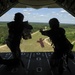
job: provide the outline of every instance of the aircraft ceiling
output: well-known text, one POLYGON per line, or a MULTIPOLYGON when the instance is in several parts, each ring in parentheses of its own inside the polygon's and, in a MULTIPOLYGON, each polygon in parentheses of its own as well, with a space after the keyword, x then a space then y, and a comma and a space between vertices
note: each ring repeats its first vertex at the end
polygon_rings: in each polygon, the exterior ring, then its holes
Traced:
POLYGON ((61 7, 57 4, 56 4, 54 0, 0 0, 0 16, 1 16, 5 13, 11 8, 13 7, 16 8, 33 8, 37 9, 42 8, 47 8, 45 7, 50 8, 56 8, 61 7))
POLYGON ((64 9, 72 15, 75 16, 75 0, 18 0, 18 4, 15 5, 15 7, 19 7, 23 8, 30 7, 37 9, 42 8, 58 8, 62 7, 64 9))
POLYGON ((29 7, 37 9, 44 7, 50 8, 54 8, 61 7, 57 4, 56 4, 54 0, 18 0, 18 4, 14 6, 16 7, 20 8, 18 7, 23 8, 29 7))
POLYGON ((11 8, 13 7, 16 8, 28 8, 26 7, 30 8, 34 8, 36 9, 43 8, 60 8, 61 7, 67 11, 72 15, 75 16, 75 0, 0 0, 0 16, 1 16, 5 13, 11 8))

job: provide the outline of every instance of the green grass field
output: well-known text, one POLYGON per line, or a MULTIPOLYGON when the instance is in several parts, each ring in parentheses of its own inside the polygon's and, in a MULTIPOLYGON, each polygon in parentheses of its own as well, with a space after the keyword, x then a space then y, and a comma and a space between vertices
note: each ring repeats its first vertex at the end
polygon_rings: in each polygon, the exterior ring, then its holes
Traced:
MULTIPOLYGON (((45 42, 44 43, 45 47, 43 49, 41 46, 37 41, 40 39, 38 38, 46 39, 44 38, 48 38, 47 37, 40 34, 40 32, 39 32, 35 34, 32 34, 32 39, 27 40, 23 40, 22 38, 21 42, 21 46, 20 44, 21 50, 23 52, 46 52, 53 51, 52 47, 48 44, 45 42)), ((75 41, 74 43, 75 39, 75 25, 70 25, 66 24, 68 25, 63 24, 63 26, 61 23, 61 27, 63 27, 65 29, 67 38, 71 41, 69 42, 72 42, 74 46, 73 49, 74 52, 75 50, 75 41)), ((6 23, 0 23, 0 45, 4 45, 4 42, 8 35, 8 29, 6 23)), ((49 27, 47 23, 31 23, 31 24, 33 27, 32 33, 33 33, 40 29, 40 28, 44 28, 46 25, 49 30, 49 27)), ((0 52, 9 52, 10 51, 8 47, 6 46, 0 48, 0 52)))
MULTIPOLYGON (((49 52, 53 51, 53 50, 52 46, 51 46, 44 41, 44 47, 42 48, 40 44, 41 43, 36 42, 40 39, 38 38, 46 39, 48 37, 41 35, 42 34, 38 31, 37 33, 33 34, 32 35, 32 39, 25 40, 23 39, 21 40, 20 49, 21 47, 21 52, 49 52)), ((9 48, 7 46, 3 46, 5 47, 0 48, 0 52, 10 52, 9 48)), ((75 51, 75 49, 72 50, 75 51)))
MULTIPOLYGON (((39 31, 37 33, 33 34, 32 35, 32 39, 24 40, 23 38, 21 41, 20 47, 22 52, 48 52, 53 51, 52 47, 46 43, 44 41, 44 47, 42 48, 40 44, 40 43, 37 42, 39 39, 40 38, 44 39, 48 37, 44 36, 42 36, 39 31)), ((0 48, 0 52, 10 52, 9 48, 7 46, 3 46, 5 47, 0 48)))
POLYGON ((32 39, 26 40, 22 40, 21 47, 22 50, 26 52, 47 52, 52 51, 52 47, 46 43, 44 41, 44 47, 42 48, 40 44, 41 43, 36 42, 41 38, 43 39, 48 38, 46 36, 42 36, 40 33, 40 32, 35 33, 37 34, 32 35, 32 39))

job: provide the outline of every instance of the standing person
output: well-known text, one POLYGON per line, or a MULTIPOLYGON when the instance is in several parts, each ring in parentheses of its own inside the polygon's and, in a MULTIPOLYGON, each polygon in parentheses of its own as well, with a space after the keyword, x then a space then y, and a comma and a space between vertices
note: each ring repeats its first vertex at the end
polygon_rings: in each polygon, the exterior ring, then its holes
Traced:
MULTIPOLYGON (((55 64, 56 67, 56 65, 55 61, 59 60, 63 55, 63 54, 68 52, 72 50, 73 46, 66 37, 65 34, 65 30, 64 29, 60 27, 60 24, 57 18, 53 18, 49 20, 49 25, 51 29, 50 30, 42 31, 44 30, 40 29, 41 34, 49 37, 52 42, 53 47, 54 51, 50 59, 50 64, 52 69, 53 68, 55 64)), ((74 58, 73 55, 70 57, 74 58)), ((61 72, 61 71, 60 70, 60 72, 61 72)))
POLYGON ((28 29, 31 30, 34 28, 32 26, 28 24, 28 20, 27 22, 23 22, 24 16, 22 13, 16 13, 14 17, 14 21, 7 23, 8 29, 9 29, 8 32, 9 33, 6 43, 7 41, 7 45, 10 49, 12 53, 14 61, 15 60, 17 60, 16 64, 19 64, 20 58, 21 60, 21 55, 20 44, 21 38, 25 36, 23 36, 24 34, 23 35, 24 31, 23 33, 24 29, 28 29))

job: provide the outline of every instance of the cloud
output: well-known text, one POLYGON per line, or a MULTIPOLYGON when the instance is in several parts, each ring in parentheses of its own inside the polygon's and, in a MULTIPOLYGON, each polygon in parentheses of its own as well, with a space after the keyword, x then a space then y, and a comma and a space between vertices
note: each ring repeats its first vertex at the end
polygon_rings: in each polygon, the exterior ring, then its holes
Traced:
POLYGON ((29 11, 25 9, 22 11, 26 12, 29 11))
POLYGON ((59 12, 63 13, 68 12, 66 10, 62 10, 59 12))
POLYGON ((39 16, 44 17, 46 15, 41 15, 39 16))
POLYGON ((22 12, 26 15, 30 15, 31 13, 32 12, 27 11, 22 12))
POLYGON ((29 9, 24 9, 23 12, 25 15, 30 15, 31 14, 33 10, 31 9, 27 10, 29 9))
POLYGON ((53 14, 57 13, 53 11, 52 14, 53 14))
POLYGON ((25 12, 31 12, 35 10, 33 9, 27 8, 22 10, 25 12))

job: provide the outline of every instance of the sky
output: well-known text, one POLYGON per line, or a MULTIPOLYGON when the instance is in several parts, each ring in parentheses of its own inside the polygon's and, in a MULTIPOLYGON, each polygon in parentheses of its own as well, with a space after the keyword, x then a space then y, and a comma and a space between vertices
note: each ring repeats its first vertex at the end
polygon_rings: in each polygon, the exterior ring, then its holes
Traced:
POLYGON ((24 16, 24 21, 28 21, 27 20, 30 22, 39 22, 48 23, 48 21, 52 18, 57 18, 58 19, 60 23, 69 23, 67 24, 71 23, 69 24, 75 24, 75 17, 74 17, 62 8, 42 8, 38 9, 30 8, 13 8, 11 9, 2 16, 0 17, 0 21, 13 21, 14 19, 14 17, 15 13, 19 12, 23 14, 24 16))

